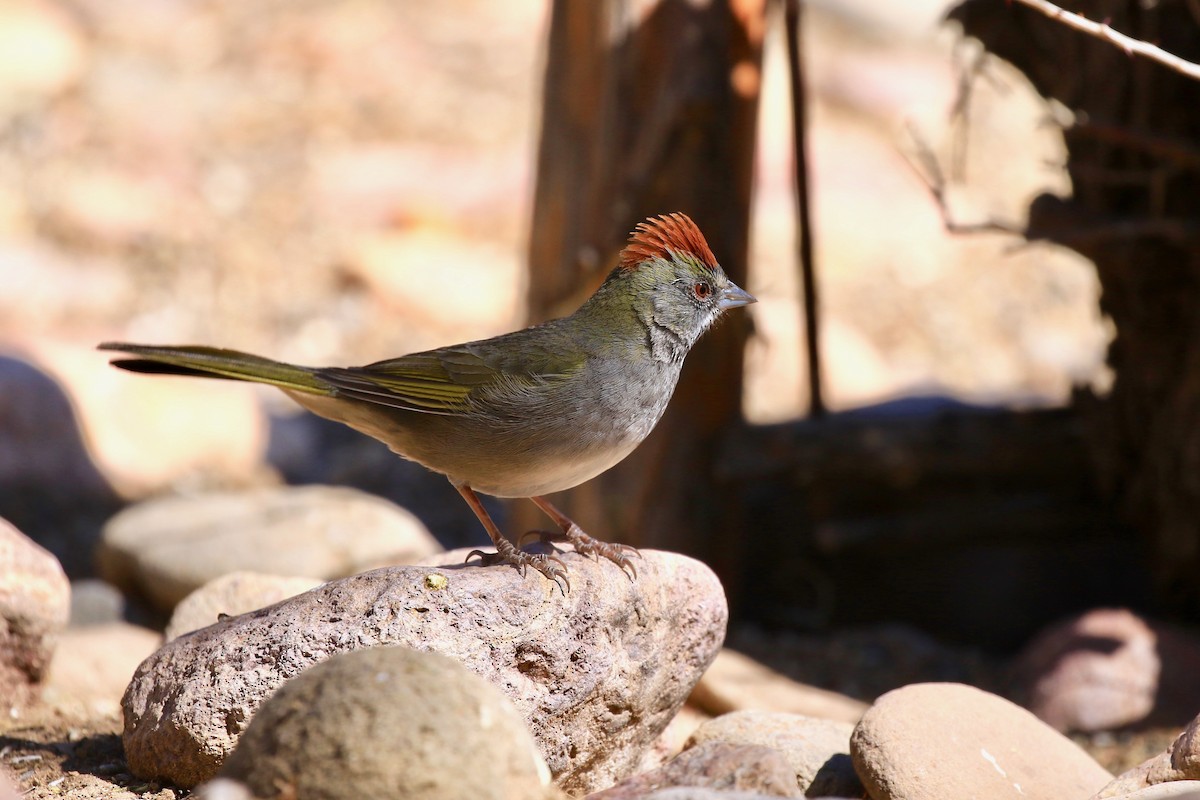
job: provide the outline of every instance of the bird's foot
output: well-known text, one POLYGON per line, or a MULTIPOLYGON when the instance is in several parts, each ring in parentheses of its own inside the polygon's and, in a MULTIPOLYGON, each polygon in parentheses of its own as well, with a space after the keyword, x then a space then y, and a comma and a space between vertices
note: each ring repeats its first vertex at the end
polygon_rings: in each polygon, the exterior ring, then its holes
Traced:
POLYGON ((558 531, 534 530, 528 531, 520 537, 519 543, 523 545, 527 538, 534 537, 545 543, 561 542, 565 541, 573 545, 575 551, 581 554, 602 557, 618 565, 623 571, 627 571, 633 580, 637 578, 637 570, 630 557, 642 558, 637 549, 627 545, 610 543, 599 540, 587 534, 576 524, 572 522, 568 527, 558 531))
POLYGON ((489 553, 476 549, 467 554, 466 561, 478 555, 482 565, 487 566, 504 563, 514 565, 524 577, 528 569, 532 568, 557 585, 564 597, 569 593, 571 588, 565 563, 555 556, 531 553, 519 549, 506 539, 502 539, 497 544, 497 552, 489 553))

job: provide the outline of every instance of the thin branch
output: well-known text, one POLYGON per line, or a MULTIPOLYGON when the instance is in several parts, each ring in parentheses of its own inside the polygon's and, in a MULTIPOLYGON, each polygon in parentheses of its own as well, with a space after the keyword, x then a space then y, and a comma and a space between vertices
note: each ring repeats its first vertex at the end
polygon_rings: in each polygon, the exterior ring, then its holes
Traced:
POLYGON ((823 397, 819 339, 818 313, 819 309, 818 289, 815 272, 811 204, 807 144, 806 100, 807 96, 804 78, 801 32, 802 17, 799 0, 784 0, 784 10, 789 76, 791 88, 794 157, 796 177, 798 232, 798 248, 804 297, 806 346, 809 384, 809 416, 819 419, 827 413, 823 397))
POLYGON ((1118 32, 1105 23, 1094 22, 1080 15, 1063 9, 1046 0, 1019 0, 1017 1, 1069 26, 1112 44, 1123 50, 1128 55, 1138 55, 1154 61, 1195 80, 1200 81, 1200 65, 1178 57, 1156 46, 1118 32))

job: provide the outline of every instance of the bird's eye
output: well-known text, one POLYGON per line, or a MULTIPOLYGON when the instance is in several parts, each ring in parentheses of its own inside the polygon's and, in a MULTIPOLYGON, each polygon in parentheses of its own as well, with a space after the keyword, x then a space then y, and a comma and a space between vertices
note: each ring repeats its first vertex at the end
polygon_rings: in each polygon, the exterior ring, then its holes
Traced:
POLYGON ((712 286, 708 282, 702 281, 697 281, 693 287, 693 292, 696 298, 702 300, 706 300, 710 298, 713 292, 712 286))

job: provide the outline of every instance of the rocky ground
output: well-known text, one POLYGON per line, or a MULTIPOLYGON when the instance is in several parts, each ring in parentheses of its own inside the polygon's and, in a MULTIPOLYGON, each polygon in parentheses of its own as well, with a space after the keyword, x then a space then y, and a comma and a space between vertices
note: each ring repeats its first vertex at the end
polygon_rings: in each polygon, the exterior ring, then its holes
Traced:
POLYGON ((336 548, 344 528, 311 511, 292 519, 296 536, 310 542, 309 578, 253 571, 275 555, 263 546, 259 563, 234 550, 197 570, 189 553, 203 548, 205 503, 224 510, 238 496, 247 538, 269 540, 282 495, 295 494, 294 504, 345 509, 357 500, 350 490, 287 489, 195 498, 187 515, 133 507, 105 529, 104 581, 76 582, 74 593, 54 558, 10 527, 0 529, 0 631, 0 677, 9 712, 0 728, 0 763, 25 797, 175 797, 197 788, 208 797, 357 797, 398 792, 404 796, 481 796, 517 798, 570 795, 639 798, 676 785, 775 796, 903 798, 995 795, 997 779, 1028 797, 1142 798, 1137 792, 1160 783, 1180 792, 1196 788, 1195 723, 1180 737, 1190 712, 1199 707, 1200 637, 1120 611, 1097 611, 1045 631, 1012 659, 990 658, 941 645, 908 628, 884 628, 817 637, 728 628, 724 591, 708 567, 685 556, 644 551, 634 582, 614 564, 563 553, 574 587, 568 595, 537 574, 463 563, 466 550, 444 552, 402 508, 378 509, 357 527, 368 546, 348 562, 336 548), (137 602, 171 615, 165 634, 124 620, 137 602), (409 565, 360 571, 383 553, 405 553, 409 565), (164 547, 149 552, 133 529, 157 531, 164 547))

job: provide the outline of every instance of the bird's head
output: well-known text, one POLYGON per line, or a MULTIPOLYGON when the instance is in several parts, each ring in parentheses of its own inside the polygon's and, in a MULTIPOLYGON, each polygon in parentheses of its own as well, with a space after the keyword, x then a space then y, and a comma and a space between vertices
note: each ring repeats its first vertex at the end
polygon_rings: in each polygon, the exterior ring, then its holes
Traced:
POLYGON ((699 229, 689 217, 681 213, 672 213, 652 218, 638 225, 620 256, 619 263, 610 280, 618 280, 633 288, 637 310, 646 320, 663 329, 666 334, 677 337, 686 352, 715 320, 728 310, 756 302, 755 298, 728 279, 699 229))

